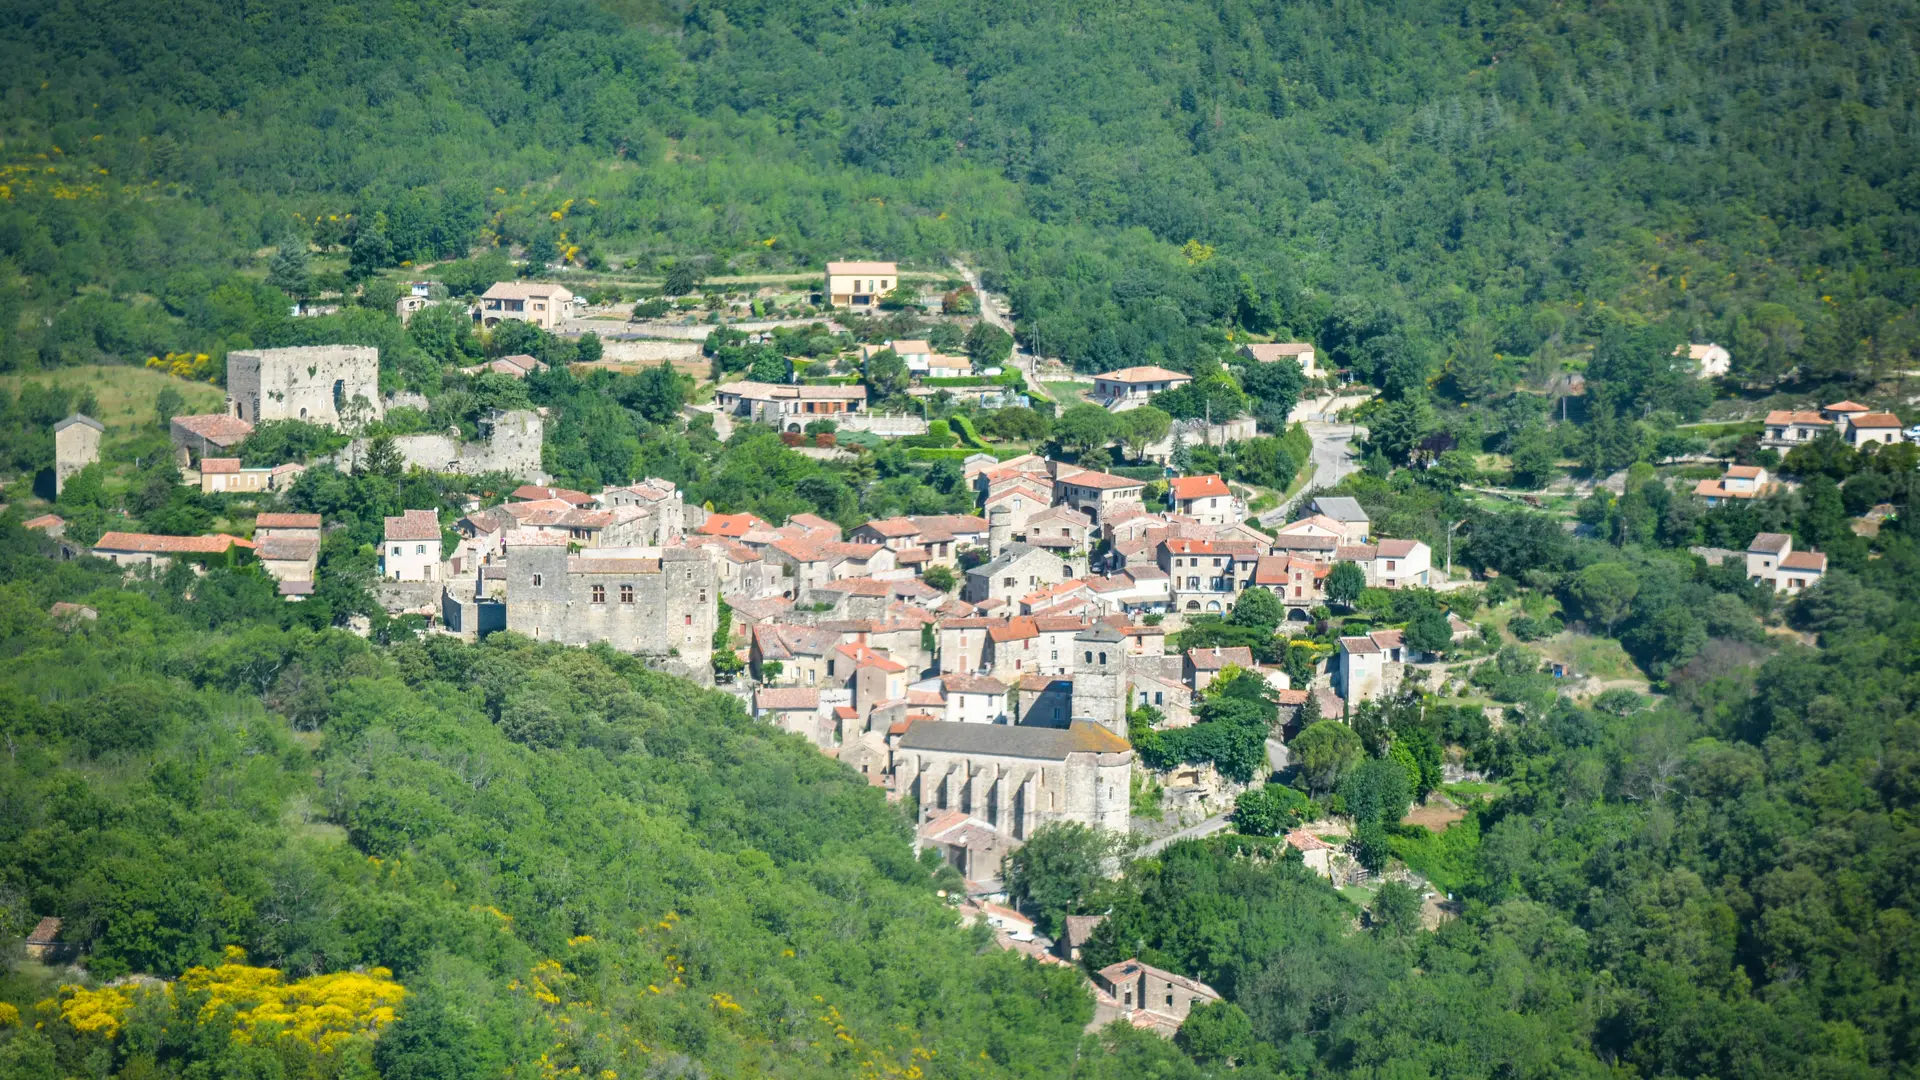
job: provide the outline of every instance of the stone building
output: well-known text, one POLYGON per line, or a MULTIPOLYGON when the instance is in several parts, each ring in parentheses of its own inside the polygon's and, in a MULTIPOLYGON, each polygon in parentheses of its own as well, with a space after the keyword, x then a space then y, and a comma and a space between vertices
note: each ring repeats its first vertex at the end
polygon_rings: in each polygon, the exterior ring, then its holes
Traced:
POLYGON ((99 460, 101 439, 105 428, 99 421, 80 413, 74 413, 54 425, 55 459, 55 493, 57 499, 68 478, 87 466, 99 460))
POLYGON ((228 414, 256 425, 265 420, 302 420, 343 429, 349 416, 362 421, 377 419, 383 414, 379 386, 379 354, 376 348, 351 344, 234 351, 227 359, 228 414))
POLYGON ((1068 820, 1122 834, 1129 831, 1129 782, 1135 754, 1126 739, 1097 724, 1076 720, 1068 728, 919 721, 913 722, 901 736, 893 754, 895 791, 915 796, 922 811, 962 810, 991 824, 995 830, 1023 841, 1044 824, 1068 820))
POLYGON ((1222 1001, 1221 995, 1205 983, 1148 965, 1136 959, 1128 959, 1101 969, 1095 976, 1095 986, 1118 1003, 1122 1013, 1136 1026, 1153 1030, 1165 1037, 1172 1037, 1196 1005, 1222 1001))
POLYGON ((1007 544, 991 561, 966 570, 962 598, 972 604, 991 599, 1012 602, 1040 587, 1083 576, 1086 570, 1083 559, 1077 564, 1036 546, 1022 543, 1007 544))
POLYGON ((713 564, 702 552, 675 548, 663 549, 657 558, 636 558, 611 550, 573 556, 559 543, 510 547, 506 561, 507 629, 536 639, 578 645, 604 642, 621 651, 652 657, 676 657, 693 676, 709 668, 717 616, 718 584, 713 564))
MULTIPOLYGON (((419 433, 396 436, 393 444, 406 466, 459 475, 476 475, 502 471, 522 480, 545 481, 542 465, 545 420, 537 410, 495 411, 477 421, 479 438, 464 441, 456 428, 442 433, 419 433)), ((341 456, 341 467, 361 459, 366 454, 368 439, 356 439, 341 456)))
POLYGON ((170 437, 176 449, 176 463, 184 468, 195 458, 225 455, 253 432, 253 423, 237 417, 223 414, 199 414, 173 417, 170 423, 170 437))

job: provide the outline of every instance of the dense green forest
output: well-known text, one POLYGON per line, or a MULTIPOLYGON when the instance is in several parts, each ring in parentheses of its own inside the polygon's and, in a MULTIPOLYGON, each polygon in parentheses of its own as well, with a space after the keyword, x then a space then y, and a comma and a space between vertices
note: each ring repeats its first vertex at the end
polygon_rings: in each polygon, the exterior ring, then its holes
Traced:
POLYGON ((1920 124, 1913 9, 1890 2, 1516 4, 1415 0, 1371 8, 1349 2, 1041 4, 500 3, 229 5, 67 1, 1 9, 0 357, 11 367, 286 340, 284 309, 257 284, 272 248, 315 246, 350 258, 341 281, 394 264, 465 256, 477 242, 651 274, 676 261, 743 271, 801 269, 849 253, 921 261, 969 252, 1014 299, 1026 340, 1085 369, 1151 361, 1187 366, 1237 332, 1307 335, 1366 379, 1412 387, 1454 370, 1467 397, 1551 372, 1620 321, 1728 343, 1747 377, 1874 378, 1905 363, 1914 337, 1917 193, 1912 145, 1920 124))

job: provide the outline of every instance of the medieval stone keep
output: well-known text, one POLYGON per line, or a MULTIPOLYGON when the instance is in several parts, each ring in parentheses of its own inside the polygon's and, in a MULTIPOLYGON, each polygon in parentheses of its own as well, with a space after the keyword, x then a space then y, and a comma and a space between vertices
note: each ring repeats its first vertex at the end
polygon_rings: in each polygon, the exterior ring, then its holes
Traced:
POLYGON ((227 364, 228 414, 253 424, 268 420, 300 420, 343 428, 343 418, 350 415, 369 420, 381 417, 378 350, 367 346, 331 345, 236 351, 229 354, 227 364))
POLYGON ((604 641, 620 651, 652 657, 674 657, 691 670, 709 668, 716 620, 717 583, 713 563, 703 552, 685 549, 663 549, 654 557, 630 557, 616 548, 605 554, 570 554, 565 544, 543 543, 511 546, 506 562, 507 630, 541 640, 581 646, 604 641))

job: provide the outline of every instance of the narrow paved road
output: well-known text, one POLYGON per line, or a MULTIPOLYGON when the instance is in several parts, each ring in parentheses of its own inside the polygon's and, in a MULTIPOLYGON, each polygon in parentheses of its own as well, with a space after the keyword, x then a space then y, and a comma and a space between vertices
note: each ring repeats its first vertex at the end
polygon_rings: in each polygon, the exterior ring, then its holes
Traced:
POLYGON ((974 290, 979 301, 983 320, 1015 336, 1015 344, 1010 360, 1030 387, 1038 387, 1039 383, 1035 370, 1035 357, 1019 342, 1011 316, 1000 310, 985 289, 975 271, 957 259, 951 259, 950 264, 974 290))
POLYGON ((1223 814, 1211 818, 1143 846, 1135 853, 1136 857, 1151 857, 1172 844, 1182 840, 1202 838, 1224 830, 1229 824, 1230 816, 1223 814))
POLYGON ((1312 478, 1300 493, 1278 507, 1259 516, 1260 524, 1271 528, 1285 523, 1294 506, 1309 490, 1330 488, 1359 468, 1358 452, 1354 445, 1357 440, 1365 438, 1368 429, 1354 424, 1314 421, 1302 421, 1313 442, 1312 478))

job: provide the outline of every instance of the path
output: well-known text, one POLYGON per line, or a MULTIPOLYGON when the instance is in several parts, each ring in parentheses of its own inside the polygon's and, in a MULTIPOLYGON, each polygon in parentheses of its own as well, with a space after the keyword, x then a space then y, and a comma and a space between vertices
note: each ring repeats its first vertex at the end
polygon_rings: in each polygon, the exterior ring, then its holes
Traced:
POLYGON ((1367 429, 1358 425, 1317 421, 1301 421, 1313 441, 1312 475, 1310 481, 1295 495, 1276 508, 1259 516, 1260 525, 1271 528, 1285 523, 1294 506, 1310 491, 1332 487, 1359 468, 1358 453, 1353 443, 1366 437, 1367 429))
POLYGON ((1202 838, 1224 830, 1230 822, 1230 815, 1223 814, 1205 820, 1199 823, 1149 843, 1141 848, 1135 853, 1135 857, 1152 857, 1177 841, 1202 838))
POLYGON ((1009 363, 1019 371, 1029 388, 1039 390, 1041 386, 1035 367, 1035 358, 1019 340, 1012 318, 997 307, 995 300, 985 289, 975 271, 957 259, 949 259, 950 264, 974 291, 979 302, 981 318, 988 323, 1001 329, 1014 337, 1015 342, 1009 363))

